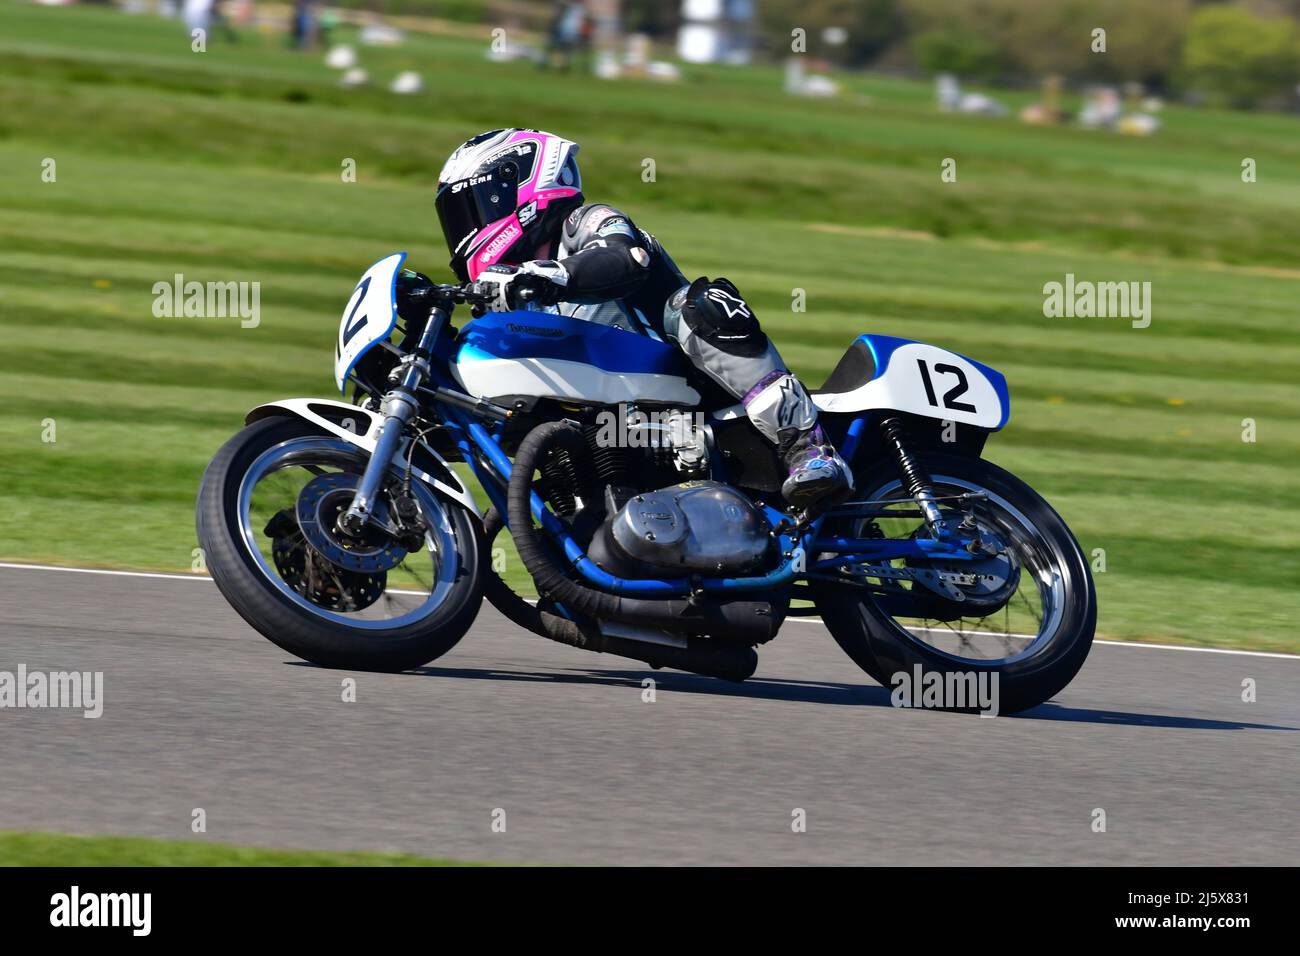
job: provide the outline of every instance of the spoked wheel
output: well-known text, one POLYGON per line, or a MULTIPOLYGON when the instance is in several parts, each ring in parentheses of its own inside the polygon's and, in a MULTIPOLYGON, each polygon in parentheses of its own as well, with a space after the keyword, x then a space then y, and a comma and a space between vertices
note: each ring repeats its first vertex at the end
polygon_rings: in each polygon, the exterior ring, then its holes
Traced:
MULTIPOLYGON (((996 674, 997 708, 1004 713, 1022 710, 1051 698, 1073 678, 1086 657, 1095 629, 1096 595, 1087 564, 1066 524, 1039 495, 1014 476, 985 461, 935 454, 925 462, 946 521, 979 538, 982 552, 975 561, 904 559, 852 565, 813 582, 818 609, 835 639, 864 671, 886 686, 897 686, 899 674, 940 673, 947 687, 958 686, 949 676, 996 674)), ((904 514, 916 506, 890 467, 881 466, 858 480, 860 500, 898 500, 899 517, 828 519, 823 533, 860 537, 908 538, 929 535, 919 517, 904 514)), ((945 709, 975 710, 976 706, 955 706, 945 698, 945 709)))
POLYGON ((472 517, 460 505, 447 501, 416 480, 407 485, 396 471, 377 502, 376 516, 384 528, 368 527, 360 536, 340 533, 336 518, 349 504, 367 460, 362 450, 296 419, 277 418, 251 424, 220 449, 205 474, 198 498, 198 533, 213 579, 235 609, 268 639, 297 656, 319 664, 353 669, 398 670, 419 666, 447 652, 466 633, 481 603, 479 551, 472 517))

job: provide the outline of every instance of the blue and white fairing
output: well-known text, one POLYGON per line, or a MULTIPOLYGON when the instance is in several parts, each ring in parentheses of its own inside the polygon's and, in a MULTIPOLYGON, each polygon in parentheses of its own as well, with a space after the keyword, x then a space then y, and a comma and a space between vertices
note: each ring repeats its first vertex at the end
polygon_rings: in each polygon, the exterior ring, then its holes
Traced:
POLYGON ((687 383, 684 357, 675 346, 623 329, 547 312, 516 311, 485 314, 464 328, 458 339, 451 371, 469 394, 478 397, 527 396, 563 399, 586 403, 613 404, 628 402, 653 402, 689 407, 699 403, 701 395, 687 383))
POLYGON ((850 348, 850 355, 857 349, 861 370, 832 387, 813 392, 814 402, 821 411, 836 413, 857 413, 876 409, 893 410, 994 430, 1002 428, 1009 418, 1010 400, 1005 377, 992 368, 954 352, 927 344, 890 336, 862 334, 850 348))
POLYGON ((339 325, 335 357, 335 374, 337 387, 343 392, 349 374, 363 355, 380 341, 387 340, 395 327, 397 318, 396 295, 396 278, 406 256, 405 251, 389 255, 372 265, 362 276, 350 297, 339 325))

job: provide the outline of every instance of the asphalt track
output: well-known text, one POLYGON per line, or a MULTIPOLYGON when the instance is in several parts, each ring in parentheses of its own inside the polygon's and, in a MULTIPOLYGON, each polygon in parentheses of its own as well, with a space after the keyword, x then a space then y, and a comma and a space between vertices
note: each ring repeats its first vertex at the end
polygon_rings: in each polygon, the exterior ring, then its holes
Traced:
POLYGON ((297 663, 244 625, 207 580, 0 568, 5 610, 0 628, 0 669, 104 671, 104 714, 95 720, 73 710, 0 709, 0 828, 126 834, 299 848, 390 849, 465 859, 562 863, 676 864, 1294 864, 1300 855, 1296 794, 1300 758, 1300 659, 1098 645, 1075 682, 1054 701, 1023 716, 989 719, 891 707, 888 692, 859 672, 817 623, 793 623, 763 650, 758 675, 740 687, 562 647, 523 633, 486 606, 471 632, 453 652, 421 671, 397 675, 349 674, 297 663), (207 834, 191 834, 191 812, 206 810, 207 834), (357 702, 341 701, 341 681, 357 681, 357 702), (642 679, 655 676, 656 701, 643 702, 642 679), (1241 701, 1245 678, 1256 680, 1257 702, 1241 701), (807 832, 792 832, 795 808, 806 811, 807 832), (1095 807, 1106 811, 1106 833, 1092 831, 1095 807), (505 811, 505 832, 492 831, 497 809, 505 811))

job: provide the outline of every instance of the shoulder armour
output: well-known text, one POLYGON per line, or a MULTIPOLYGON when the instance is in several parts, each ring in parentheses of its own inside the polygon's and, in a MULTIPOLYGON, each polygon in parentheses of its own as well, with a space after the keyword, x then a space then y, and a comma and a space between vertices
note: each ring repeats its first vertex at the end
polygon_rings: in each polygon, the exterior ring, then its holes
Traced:
POLYGON ((643 237, 626 214, 612 206, 597 203, 581 206, 567 216, 564 223, 562 241, 565 251, 569 254, 576 253, 596 240, 618 235, 639 242, 643 242, 643 237))

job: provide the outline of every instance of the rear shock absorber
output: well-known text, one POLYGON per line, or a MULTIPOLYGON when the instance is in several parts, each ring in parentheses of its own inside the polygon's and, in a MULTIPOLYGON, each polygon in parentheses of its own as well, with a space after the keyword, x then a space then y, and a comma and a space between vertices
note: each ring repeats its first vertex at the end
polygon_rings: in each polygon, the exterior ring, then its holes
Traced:
POLYGON ((900 418, 891 415, 880 423, 882 435, 888 448, 894 453, 904 487, 917 503, 924 517, 927 527, 936 538, 942 538, 947 536, 942 517, 931 486, 931 478, 922 465, 908 450, 906 427, 900 418))

